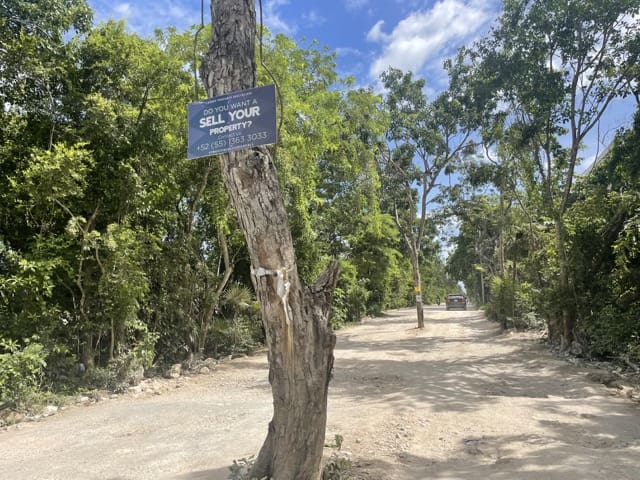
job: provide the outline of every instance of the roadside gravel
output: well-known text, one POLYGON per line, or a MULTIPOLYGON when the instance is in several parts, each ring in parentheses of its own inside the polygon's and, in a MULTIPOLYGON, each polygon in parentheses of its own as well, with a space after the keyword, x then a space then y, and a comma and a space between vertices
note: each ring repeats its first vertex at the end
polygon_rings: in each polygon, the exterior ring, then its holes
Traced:
MULTIPOLYGON (((351 459, 354 479, 369 480, 465 479, 542 480, 640 480, 640 405, 618 395, 618 390, 592 381, 594 372, 553 357, 532 335, 501 332, 477 311, 446 312, 442 306, 425 308, 426 329, 416 330, 414 310, 399 310, 338 332, 334 377, 330 386, 327 442, 340 434, 344 439, 340 455, 351 459)), ((165 382, 161 394, 137 392, 89 405, 71 406, 41 421, 22 423, 0 432, 0 480, 119 480, 132 479, 225 480, 232 460, 255 454, 263 441, 272 412, 265 354, 222 362, 207 374, 165 382)))

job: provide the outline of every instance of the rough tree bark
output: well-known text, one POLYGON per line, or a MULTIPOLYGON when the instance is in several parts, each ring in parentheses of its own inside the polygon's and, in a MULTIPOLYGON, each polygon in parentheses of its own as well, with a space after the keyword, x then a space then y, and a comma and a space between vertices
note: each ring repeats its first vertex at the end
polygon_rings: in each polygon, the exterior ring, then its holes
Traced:
POLYGON ((409 244, 411 265, 412 265, 414 289, 416 310, 418 325, 420 329, 424 328, 424 312, 421 288, 421 278, 419 260, 419 249, 420 247, 414 244, 410 243, 413 240, 406 239, 407 243, 409 244))
MULTIPOLYGON (((338 263, 332 264, 313 285, 306 287, 298 276, 292 238, 273 160, 267 148, 251 148, 220 156, 223 178, 246 238, 267 341, 269 365, 269 380, 272 386, 274 410, 273 418, 269 425, 266 439, 259 453, 251 475, 257 478, 267 477, 282 480, 316 480, 319 476, 325 434, 328 385, 333 362, 335 338, 328 321, 332 294, 339 274, 338 263)), ((255 87, 256 82, 255 43, 256 22, 254 0, 212 0, 212 40, 200 72, 209 96, 255 87)))

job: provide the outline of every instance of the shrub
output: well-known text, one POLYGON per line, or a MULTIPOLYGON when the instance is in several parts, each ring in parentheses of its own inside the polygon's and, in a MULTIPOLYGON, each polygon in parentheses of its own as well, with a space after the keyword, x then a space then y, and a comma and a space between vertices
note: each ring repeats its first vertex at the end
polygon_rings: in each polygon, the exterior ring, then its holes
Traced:
POLYGON ((637 319, 640 313, 637 308, 622 308, 614 304, 603 305, 600 310, 595 312, 581 323, 581 334, 587 338, 590 355, 595 357, 604 358, 622 357, 635 363, 640 360, 640 326, 637 319))
POLYGON ((39 393, 43 378, 46 365, 47 352, 42 344, 34 340, 26 340, 23 348, 15 341, 0 339, 0 348, 3 352, 0 356, 0 401, 21 410, 27 407, 26 403, 39 393))
POLYGON ((209 332, 206 350, 216 356, 221 356, 239 353, 248 353, 254 350, 264 343, 265 339, 261 318, 259 312, 259 307, 257 303, 241 314, 237 314, 230 318, 218 318, 214 320, 213 328, 209 332))
POLYGON ((252 455, 250 457, 237 460, 233 460, 233 465, 229 467, 231 472, 228 478, 230 480, 271 480, 266 477, 261 478, 263 479, 258 479, 254 477, 249 477, 249 473, 255 463, 255 459, 252 455))
POLYGON ((106 390, 117 393, 125 391, 127 384, 125 380, 120 373, 119 365, 114 362, 113 364, 106 367, 99 367, 88 370, 83 379, 84 383, 87 388, 99 390, 106 390))
POLYGON ((366 286, 366 280, 358 277, 358 273, 356 268, 349 260, 343 259, 341 262, 341 271, 339 280, 333 294, 331 318, 331 324, 332 328, 337 329, 349 322, 358 322, 366 314, 367 304, 367 300, 370 294, 366 286))

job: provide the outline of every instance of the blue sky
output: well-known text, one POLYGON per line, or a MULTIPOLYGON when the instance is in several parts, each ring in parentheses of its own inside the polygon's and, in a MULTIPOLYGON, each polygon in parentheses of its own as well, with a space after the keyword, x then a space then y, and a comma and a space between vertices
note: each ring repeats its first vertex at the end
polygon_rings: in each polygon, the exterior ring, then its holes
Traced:
MULTIPOLYGON (((328 0, 321 1, 300 0, 263 0, 263 16, 265 24, 271 31, 287 34, 303 45, 313 39, 337 53, 338 72, 343 76, 353 75, 359 85, 375 85, 380 73, 391 66, 412 71, 426 79, 428 93, 434 93, 446 87, 446 76, 442 68, 443 60, 453 55, 459 46, 471 42, 486 33, 491 23, 499 13, 501 2, 497 0, 328 0)), ((156 28, 165 28, 171 25, 181 30, 200 22, 200 0, 157 0, 153 2, 138 0, 90 0, 97 21, 109 19, 125 19, 130 29, 144 36, 149 34, 156 28)), ((205 22, 211 22, 209 1, 205 1, 205 22)))
MULTIPOLYGON (((426 79, 426 92, 430 97, 447 86, 447 78, 442 66, 443 61, 453 55, 460 46, 471 43, 485 35, 501 10, 502 0, 262 0, 264 24, 273 32, 284 33, 304 46, 313 40, 337 53, 337 66, 340 76, 352 75, 360 86, 376 85, 380 73, 391 66, 412 72, 426 79)), ((201 0, 156 0, 152 2, 140 0, 89 0, 97 22, 111 18, 126 20, 129 29, 143 36, 149 36, 154 29, 174 26, 180 31, 200 22, 201 0)), ((630 125, 634 109, 630 102, 617 101, 609 110, 598 134, 593 133, 583 154, 588 165, 598 151, 613 139, 616 127, 630 125)), ((205 22, 211 22, 209 0, 204 0, 205 22)))
MULTIPOLYGON (((306 47, 313 39, 337 54, 337 69, 341 76, 353 75, 358 85, 379 87, 379 74, 390 67, 410 70, 426 80, 426 93, 431 97, 447 87, 447 77, 442 65, 444 60, 454 55, 459 46, 470 44, 485 35, 501 11, 502 0, 262 0, 264 24, 274 33, 284 33, 306 47)), ((200 0, 89 0, 97 22, 110 19, 125 19, 129 29, 147 37, 157 28, 164 29, 172 25, 180 31, 201 22, 200 0)), ((594 131, 588 138, 582 155, 586 160, 581 168, 586 168, 614 137, 616 128, 630 125, 635 108, 631 102, 616 101, 608 111, 599 131, 594 131)), ((204 22, 211 22, 209 0, 204 0, 204 22)))

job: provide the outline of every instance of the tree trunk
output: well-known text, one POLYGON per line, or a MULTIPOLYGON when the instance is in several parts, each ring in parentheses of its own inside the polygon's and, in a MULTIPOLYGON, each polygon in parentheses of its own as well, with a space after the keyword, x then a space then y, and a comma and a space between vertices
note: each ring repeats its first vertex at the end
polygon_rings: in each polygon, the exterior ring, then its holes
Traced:
POLYGON ((423 304, 421 292, 421 279, 418 260, 417 258, 412 256, 412 263, 414 282, 414 288, 416 305, 416 309, 418 324, 418 328, 424 328, 424 317, 423 304))
POLYGON ((499 196, 499 205, 500 209, 499 228, 498 244, 499 254, 499 259, 500 277, 503 281, 506 278, 505 273, 505 250, 504 235, 505 215, 503 183, 503 179, 501 182, 499 196))
POLYGON ((115 330, 115 322, 113 318, 112 317, 110 324, 110 333, 109 354, 109 359, 108 359, 110 362, 114 360, 115 356, 116 333, 115 330))
MULTIPOLYGON (((269 376, 273 394, 274 412, 265 440, 250 476, 258 478, 266 477, 282 480, 316 480, 319 476, 325 434, 328 385, 332 368, 335 338, 328 321, 332 293, 338 278, 339 264, 333 263, 312 286, 305 287, 298 276, 291 234, 274 164, 267 148, 251 148, 221 156, 222 175, 247 242, 258 299, 260 303, 268 350, 269 376)), ((255 52, 255 13, 253 0, 212 0, 212 42, 200 71, 209 97, 256 86, 255 52)))
POLYGON ((550 331, 550 338, 556 337, 560 337, 561 346, 560 344, 561 351, 565 351, 569 349, 574 340, 575 318, 575 310, 572 298, 569 280, 569 269, 565 245, 564 229, 560 219, 556 219, 555 225, 556 233, 556 241, 559 269, 559 290, 561 302, 561 324, 559 325, 561 331, 552 336, 550 331))
POLYGON ((92 333, 88 333, 84 335, 84 341, 81 353, 81 362, 86 370, 87 371, 92 371, 95 367, 95 354, 93 346, 94 337, 92 333))
POLYGON ((218 237, 219 245, 225 269, 221 279, 214 294, 213 299, 201 318, 200 327, 197 339, 197 349, 193 354, 199 358, 203 357, 209 331, 212 327, 214 319, 214 315, 219 306, 222 295, 233 273, 234 267, 231 262, 229 251, 227 238, 222 225, 218 225, 218 237))

